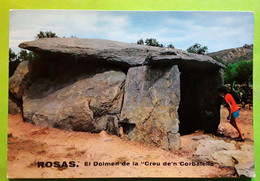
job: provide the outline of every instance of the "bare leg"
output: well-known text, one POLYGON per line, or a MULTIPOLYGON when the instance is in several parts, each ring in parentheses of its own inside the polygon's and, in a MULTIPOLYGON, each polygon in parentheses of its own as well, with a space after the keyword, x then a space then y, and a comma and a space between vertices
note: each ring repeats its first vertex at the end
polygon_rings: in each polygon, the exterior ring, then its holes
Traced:
POLYGON ((239 127, 238 128, 237 120, 238 122, 238 118, 234 118, 236 119, 231 119, 230 124, 237 130, 239 134, 239 138, 240 138, 244 139, 243 135, 239 127))

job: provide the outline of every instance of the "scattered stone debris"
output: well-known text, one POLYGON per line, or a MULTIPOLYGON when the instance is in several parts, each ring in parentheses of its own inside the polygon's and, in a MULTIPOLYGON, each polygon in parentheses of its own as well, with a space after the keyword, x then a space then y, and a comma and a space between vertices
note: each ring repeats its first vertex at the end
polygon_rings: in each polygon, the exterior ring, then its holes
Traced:
POLYGON ((230 167, 235 167, 239 176, 244 175, 248 177, 250 177, 254 176, 254 146, 250 144, 244 144, 239 147, 241 148, 237 148, 234 142, 232 142, 228 143, 223 140, 215 140, 209 136, 205 135, 203 135, 198 137, 202 137, 202 139, 198 140, 198 144, 197 149, 194 155, 200 160, 203 161, 210 161, 221 166, 230 167))

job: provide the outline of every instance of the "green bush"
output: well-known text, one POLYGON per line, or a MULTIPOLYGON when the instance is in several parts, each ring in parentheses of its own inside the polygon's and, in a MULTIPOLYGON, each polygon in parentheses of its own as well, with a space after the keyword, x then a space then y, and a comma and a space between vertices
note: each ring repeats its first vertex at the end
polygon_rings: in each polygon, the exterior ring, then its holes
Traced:
POLYGON ((35 38, 37 39, 44 38, 54 38, 58 37, 54 32, 50 31, 44 31, 46 32, 40 31, 36 36, 35 38))
POLYGON ((190 46, 187 50, 187 52, 192 53, 201 54, 205 55, 207 53, 208 49, 208 47, 207 46, 203 46, 198 43, 193 44, 195 45, 190 46))
POLYGON ((253 63, 253 61, 243 61, 233 64, 228 64, 226 67, 224 74, 224 78, 225 84, 246 84, 247 86, 250 84, 252 84, 253 63))
POLYGON ((139 39, 137 42, 137 44, 151 46, 160 47, 164 47, 162 43, 161 45, 155 38, 146 38, 145 42, 143 39, 139 39))

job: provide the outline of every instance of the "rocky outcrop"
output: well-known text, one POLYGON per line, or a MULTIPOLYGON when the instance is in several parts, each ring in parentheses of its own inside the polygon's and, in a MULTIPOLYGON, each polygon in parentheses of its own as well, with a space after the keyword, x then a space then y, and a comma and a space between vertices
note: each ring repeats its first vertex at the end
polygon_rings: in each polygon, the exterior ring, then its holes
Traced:
POLYGON ((148 143, 152 145, 161 146, 168 149, 177 148, 180 146, 179 135, 179 126, 178 112, 177 112, 180 100, 180 73, 177 66, 162 67, 158 69, 145 66, 140 67, 130 68, 127 74, 123 107, 121 114, 121 120, 125 120, 127 122, 135 124, 135 129, 127 135, 129 139, 148 143))
POLYGON ((16 106, 18 105, 10 99, 8 101, 8 113, 11 114, 20 114, 21 112, 21 111, 20 107, 16 106))
POLYGON ((28 73, 28 61, 22 61, 18 66, 15 71, 13 75, 9 80, 9 91, 15 98, 20 99, 22 98, 24 91, 24 87, 22 83, 23 80, 25 75, 28 73))
POLYGON ((21 43, 19 47, 33 51, 39 55, 36 60, 29 62, 30 70, 22 82, 25 92, 21 91, 24 120, 37 125, 77 131, 100 132, 104 130, 110 134, 118 134, 120 126, 124 128, 125 138, 168 149, 177 149, 180 145, 179 133, 191 132, 195 129, 202 129, 214 133, 217 129, 219 122, 219 113, 220 105, 217 99, 218 95, 216 91, 218 86, 222 84, 221 71, 224 66, 208 56, 193 54, 180 50, 131 44, 107 40, 68 38, 45 38, 34 41, 21 43), (192 119, 187 115, 193 115, 192 119))
POLYGON ((12 76, 12 77, 9 78, 9 94, 8 109, 8 113, 11 114, 17 114, 22 113, 22 97, 24 93, 25 89, 25 85, 24 82, 25 78, 29 71, 28 66, 28 61, 22 61, 21 63, 20 61, 17 67, 12 76))
POLYGON ((249 144, 244 144, 238 149, 235 144, 236 143, 232 142, 228 143, 223 140, 215 140, 211 138, 205 138, 207 139, 199 140, 198 143, 195 154, 194 155, 201 161, 208 161, 212 162, 221 166, 230 167, 235 167, 236 170, 238 175, 241 176, 243 175, 249 177, 253 177, 255 173, 254 170, 254 146, 249 144))
POLYGON ((210 53, 207 55, 213 58, 221 60, 226 63, 235 63, 241 61, 248 61, 253 60, 253 45, 251 44, 246 44, 242 47, 240 47, 229 49, 227 49, 211 53, 210 53))
POLYGON ((225 141, 221 140, 209 140, 205 139, 207 140, 201 140, 200 139, 199 144, 195 153, 195 156, 198 156, 200 160, 205 161, 211 161, 215 163, 217 163, 224 166, 234 166, 236 160, 231 156, 232 154, 231 153, 227 153, 227 150, 235 152, 236 147, 235 146, 233 143, 226 143, 225 141))
POLYGON ((249 161, 251 162, 241 163, 240 163, 236 165, 235 166, 236 171, 239 176, 245 176, 250 178, 255 177, 255 166, 254 161, 249 161))

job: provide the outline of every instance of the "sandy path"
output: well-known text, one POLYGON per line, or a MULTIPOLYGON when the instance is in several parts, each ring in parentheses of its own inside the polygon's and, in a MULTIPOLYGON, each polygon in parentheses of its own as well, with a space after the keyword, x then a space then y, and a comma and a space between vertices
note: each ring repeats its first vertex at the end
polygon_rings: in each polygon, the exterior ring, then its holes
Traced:
MULTIPOLYGON (((136 142, 128 141, 122 139, 116 136, 108 135, 104 132, 97 134, 93 134, 82 132, 72 132, 50 128, 44 128, 23 122, 21 115, 9 115, 8 126, 8 131, 9 135, 8 142, 8 174, 9 178, 67 178, 98 177, 205 177, 234 176, 234 168, 220 168, 216 165, 212 166, 180 166, 178 162, 190 162, 194 159, 192 155, 195 150, 191 150, 192 140, 188 138, 195 135, 203 135, 199 132, 181 137, 182 147, 179 151, 167 151, 157 148, 146 146, 136 142), (75 161, 78 167, 68 167, 58 168, 54 167, 48 168, 38 168, 36 163, 37 161, 50 162, 58 161, 63 162, 75 161), (103 162, 129 162, 130 166, 93 166, 94 161, 103 162), (163 166, 163 162, 176 162, 178 166, 163 166), (151 162, 156 162, 155 166, 146 166, 141 163, 146 161, 151 162), (84 162, 91 162, 92 166, 84 166, 84 162), (139 166, 134 166, 132 162, 137 162, 139 166), (159 167, 156 163, 160 163, 159 167)), ((245 134, 248 139, 253 140, 252 125, 247 119, 245 124, 241 123, 245 129, 245 134)), ((226 136, 236 136, 235 130, 227 124, 223 116, 221 126, 225 127, 225 130, 229 130, 226 136)), ((247 113, 242 116, 253 117, 251 112, 247 113)))

